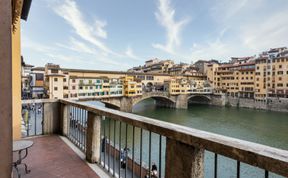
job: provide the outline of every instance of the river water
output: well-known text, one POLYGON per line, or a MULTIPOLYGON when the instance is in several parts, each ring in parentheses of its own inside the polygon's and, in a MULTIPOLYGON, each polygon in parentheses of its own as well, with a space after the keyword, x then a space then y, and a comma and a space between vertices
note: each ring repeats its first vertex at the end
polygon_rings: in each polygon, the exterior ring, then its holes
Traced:
MULTIPOLYGON (((218 107, 205 105, 190 105, 187 110, 180 109, 162 108, 156 107, 153 99, 147 99, 134 106, 133 113, 164 121, 178 124, 193 128, 211 132, 227 136, 258 143, 282 149, 288 150, 288 114, 284 113, 250 109, 218 107)), ((222 178, 229 177, 236 177, 236 169, 237 161, 218 155, 218 177, 222 178)), ((258 178, 264 177, 264 170, 263 170, 241 163, 241 177, 249 178, 260 177, 258 178)), ((214 154, 207 151, 205 153, 205 177, 214 177, 214 154)), ((155 134, 152 134, 152 162, 159 163, 159 136, 155 134)), ((143 131, 143 136, 142 159, 145 165, 148 161, 148 132, 143 131)), ((135 159, 139 161, 140 149, 139 151, 140 129, 135 129, 135 159)), ((128 127, 128 137, 127 144, 130 149, 132 146, 132 127, 128 127)), ((125 132, 125 126, 121 128, 122 133, 121 144, 121 148, 125 147, 125 139, 123 136, 125 132)), ((162 141, 162 155, 165 155, 165 138, 162 141)), ((271 173, 270 172, 269 177, 281 177, 271 173)), ((119 125, 116 124, 116 135, 119 131, 119 125)), ((165 163, 165 156, 162 156, 162 164, 165 163)), ((90 103, 98 105, 94 102, 88 102, 90 103)), ((119 143, 116 138, 116 144, 120 144, 119 143)), ((162 169, 164 172, 164 165, 162 165, 162 169)), ((106 134, 107 132, 107 122, 106 125, 106 134)), ((113 122, 110 128, 113 128, 113 122)), ((110 135, 113 135, 112 130, 110 135)))

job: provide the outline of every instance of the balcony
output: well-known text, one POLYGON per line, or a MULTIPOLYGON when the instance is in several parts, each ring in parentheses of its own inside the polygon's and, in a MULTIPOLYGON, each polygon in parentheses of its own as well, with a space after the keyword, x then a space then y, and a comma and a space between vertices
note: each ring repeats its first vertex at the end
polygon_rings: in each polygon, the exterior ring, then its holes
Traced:
MULTIPOLYGON (((62 138, 56 135, 48 135, 50 136, 36 137, 32 137, 27 139, 34 142, 33 148, 29 149, 29 153, 27 157, 23 162, 28 163, 28 169, 32 170, 29 174, 25 174, 24 170, 19 165, 19 170, 22 178, 36 178, 40 177, 42 178, 61 177, 65 177, 98 178, 99 176, 84 162, 83 157, 79 157, 64 141, 68 142, 62 136, 62 138)), ((17 174, 15 170, 13 170, 13 177, 16 178, 17 174)))
POLYGON ((226 165, 231 168, 229 177, 248 177, 247 172, 251 170, 261 177, 275 177, 288 176, 288 151, 207 132, 157 120, 115 110, 67 100, 39 100, 35 101, 23 101, 23 109, 34 103, 34 110, 30 111, 30 120, 26 121, 29 128, 23 128, 23 136, 27 139, 32 139, 35 143, 26 161, 32 170, 30 174, 26 174, 25 177, 48 177, 54 174, 76 177, 95 177, 104 171, 108 175, 116 177, 155 177, 151 170, 153 164, 157 167, 157 177, 166 177, 170 178, 179 177, 183 178, 209 177, 221 176, 220 172, 223 171, 223 159, 229 160, 232 164, 226 165), (31 135, 41 135, 41 137, 30 138, 31 135), (71 150, 77 150, 80 157, 71 150), (96 167, 96 174, 90 167, 96 167), (89 167, 83 160, 85 159, 89 162, 89 167), (35 109, 40 108, 42 112, 35 109))

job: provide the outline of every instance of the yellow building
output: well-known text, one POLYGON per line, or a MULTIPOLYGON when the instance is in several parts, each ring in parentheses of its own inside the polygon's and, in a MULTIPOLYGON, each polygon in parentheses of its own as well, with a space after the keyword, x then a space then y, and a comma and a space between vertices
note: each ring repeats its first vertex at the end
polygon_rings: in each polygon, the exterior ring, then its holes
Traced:
MULTIPOLYGON (((271 60, 270 69, 271 67, 272 71, 267 71, 267 75, 266 75, 268 94, 267 92, 268 97, 275 97, 288 98, 288 56, 279 56, 281 57, 277 57, 271 60)), ((267 68, 269 66, 268 64, 267 68)))
POLYGON ((129 97, 133 96, 142 95, 142 86, 141 81, 135 80, 133 76, 126 76, 122 78, 124 87, 124 96, 128 96, 129 97))
MULTIPOLYGON (((268 58, 266 57, 260 57, 254 62, 256 63, 255 66, 255 96, 254 94, 255 99, 265 99, 267 96, 267 85, 266 81, 267 69, 267 62, 268 58)), ((270 81, 270 76, 269 79, 270 81)))
POLYGON ((286 47, 280 48, 272 48, 268 51, 264 51, 259 57, 256 61, 256 69, 255 74, 256 78, 255 87, 255 98, 258 99, 264 100, 270 97, 275 97, 288 98, 288 51, 286 47))
POLYGON ((203 67, 206 69, 204 69, 206 72, 208 82, 209 81, 213 88, 216 86, 216 71, 219 66, 219 64, 213 63, 211 64, 209 64, 203 67))
MULTIPOLYGON (((9 7, 2 7, 8 10, 12 10, 10 13, 12 17, 9 22, 12 20, 12 24, 10 23, 10 31, 9 33, 11 36, 8 35, 7 30, 6 33, 10 39, 12 35, 11 41, 12 53, 12 70, 14 71, 12 74, 12 102, 12 116, 13 120, 12 121, 13 139, 17 139, 21 138, 21 82, 21 28, 21 24, 20 20, 22 19, 27 20, 31 2, 20 0, 12 0, 9 7), (10 8, 12 3, 12 9, 10 8)), ((8 23, 1 22, 1 29, 6 30, 5 25, 8 23)), ((8 45, 4 43, 5 39, 1 37, 1 44, 8 45)), ((6 10, 1 9, 1 11, 5 13, 6 10)), ((3 19, 7 16, 6 15, 2 15, 3 19)), ((10 67, 9 65, 4 67, 10 67)), ((4 55, 2 60, 4 60, 4 55)), ((0 116, 3 117, 5 116, 0 116)))
POLYGON ((169 92, 172 95, 187 94, 189 89, 190 89, 190 84, 187 79, 186 77, 174 77, 169 80, 165 81, 164 88, 164 90, 169 92))
MULTIPOLYGON (((220 65, 216 70, 214 74, 214 80, 213 82, 215 93, 226 93, 228 96, 250 98, 254 97, 254 92, 255 70, 255 63, 252 61, 246 61, 242 63, 226 64, 224 64, 220 65)), ((210 72, 209 77, 210 80, 211 78, 211 74, 210 72)))

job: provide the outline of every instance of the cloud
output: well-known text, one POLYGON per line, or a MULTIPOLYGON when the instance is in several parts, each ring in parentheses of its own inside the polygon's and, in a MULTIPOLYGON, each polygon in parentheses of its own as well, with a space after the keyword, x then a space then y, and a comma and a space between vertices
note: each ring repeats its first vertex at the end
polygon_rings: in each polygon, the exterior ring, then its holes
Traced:
POLYGON ((192 47, 190 56, 194 59, 219 59, 223 61, 228 61, 231 56, 249 56, 256 55, 269 48, 287 46, 288 44, 288 38, 287 34, 288 28, 288 22, 286 18, 288 15, 288 3, 279 3, 282 1, 280 0, 276 2, 282 6, 271 6, 272 1, 264 0, 257 0, 253 1, 241 0, 233 2, 229 0, 218 0, 212 11, 210 11, 211 19, 213 25, 213 29, 206 35, 210 38, 205 38, 191 44, 192 47))
POLYGON ((94 45, 99 49, 106 53, 117 55, 119 55, 113 51, 104 44, 101 40, 102 39, 106 39, 107 37, 107 33, 104 28, 107 24, 105 21, 100 20, 96 20, 94 26, 90 25, 83 16, 77 5, 74 1, 70 0, 63 0, 55 6, 53 8, 54 12, 65 20, 68 24, 72 26, 78 36, 84 40, 94 45))
POLYGON ((21 42, 21 46, 22 48, 31 49, 34 51, 40 52, 41 53, 45 53, 57 51, 57 49, 53 47, 46 45, 42 43, 41 44, 36 42, 32 40, 26 36, 23 35, 21 40, 22 40, 21 42))
POLYGON ((184 26, 188 23, 189 19, 187 18, 177 21, 175 19, 175 10, 171 6, 170 0, 159 0, 158 10, 155 14, 156 18, 160 24, 161 25, 166 29, 166 44, 152 44, 153 47, 164 51, 171 54, 175 54, 175 47, 178 47, 181 43, 180 37, 180 33, 184 26))
POLYGON ((80 41, 72 37, 70 37, 69 44, 56 43, 57 46, 67 49, 72 50, 77 52, 81 52, 91 54, 97 54, 97 50, 92 47, 91 47, 87 44, 80 41))
POLYGON ((287 34, 288 30, 288 22, 286 18, 288 15, 288 10, 284 11, 281 11, 269 17, 267 17, 265 21, 257 23, 250 24, 242 27, 242 34, 243 44, 249 48, 255 50, 262 50, 266 48, 285 46, 288 44, 288 38, 287 34))
MULTIPOLYGON (((225 21, 233 17, 243 10, 243 7, 244 9, 246 5, 251 5, 251 2, 247 0, 239 0, 235 1, 227 0, 217 0, 213 3, 215 3, 215 6, 212 6, 211 9, 210 8, 212 14, 210 14, 216 18, 218 18, 219 15, 222 18, 216 19, 221 21, 221 20, 225 21)), ((255 1, 260 1, 258 0, 257 0, 255 1)))
POLYGON ((129 46, 128 46, 125 52, 125 55, 130 58, 132 59, 139 60, 143 60, 141 58, 135 55, 131 47, 129 46))

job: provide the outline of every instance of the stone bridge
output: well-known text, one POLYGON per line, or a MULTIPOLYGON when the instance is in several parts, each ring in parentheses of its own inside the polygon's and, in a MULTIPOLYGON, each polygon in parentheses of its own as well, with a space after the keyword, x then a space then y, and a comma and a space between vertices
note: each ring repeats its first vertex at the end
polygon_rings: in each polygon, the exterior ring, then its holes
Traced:
POLYGON ((131 97, 126 97, 124 96, 118 97, 104 98, 99 100, 106 105, 108 107, 121 110, 122 111, 128 112, 132 112, 132 110, 133 106, 142 101, 146 99, 151 98, 155 100, 157 106, 173 108, 186 109, 188 108, 188 104, 190 101, 199 103, 204 102, 209 103, 211 99, 211 98, 210 94, 187 94, 175 95, 171 95, 167 92, 146 92, 148 93, 143 93, 142 95, 131 97))

